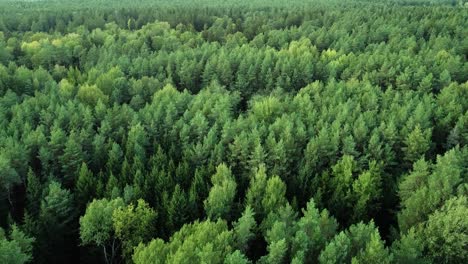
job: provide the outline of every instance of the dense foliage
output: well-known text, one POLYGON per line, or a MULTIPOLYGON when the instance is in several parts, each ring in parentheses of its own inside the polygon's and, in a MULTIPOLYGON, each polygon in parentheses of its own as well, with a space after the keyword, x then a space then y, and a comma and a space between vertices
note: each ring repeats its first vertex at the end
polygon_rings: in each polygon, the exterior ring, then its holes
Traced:
POLYGON ((0 0, 0 263, 273 263, 468 263, 468 11, 466 1, 425 1, 421 0, 365 1, 196 0, 72 1, 34 1, 0 0))

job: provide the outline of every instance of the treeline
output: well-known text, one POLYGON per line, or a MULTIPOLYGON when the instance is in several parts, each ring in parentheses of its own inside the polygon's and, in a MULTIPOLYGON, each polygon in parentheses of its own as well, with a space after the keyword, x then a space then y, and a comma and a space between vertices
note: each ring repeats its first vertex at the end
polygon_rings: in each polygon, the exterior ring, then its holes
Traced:
POLYGON ((249 4, 208 2, 196 6, 147 1, 112 5, 106 0, 80 9, 78 4, 19 2, 4 10, 0 19, 0 227, 0 263, 56 263, 73 262, 96 263, 340 263, 466 263, 467 256, 468 99, 468 14, 465 9, 440 5, 404 6, 398 4, 295 2, 289 7, 276 0, 272 4, 256 0, 249 4), (27 15, 15 16, 23 4, 27 15))

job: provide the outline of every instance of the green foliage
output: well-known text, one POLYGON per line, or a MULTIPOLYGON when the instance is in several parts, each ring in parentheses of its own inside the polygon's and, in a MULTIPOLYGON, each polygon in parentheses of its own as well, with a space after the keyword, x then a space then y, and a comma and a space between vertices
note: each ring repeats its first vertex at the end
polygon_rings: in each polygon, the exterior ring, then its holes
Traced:
POLYGON ((27 236, 15 225, 13 225, 8 237, 5 232, 1 227, 0 230, 0 262, 2 263, 21 264, 26 263, 32 260, 32 245, 35 239, 27 236))
POLYGON ((468 242, 468 234, 467 232, 468 224, 466 220, 466 216, 468 212, 468 202, 466 196, 451 198, 443 205, 441 209, 436 211, 429 216, 424 233, 424 243, 427 247, 428 251, 428 255, 432 258, 434 262, 441 263, 462 263, 468 258, 466 250, 466 246, 468 242))
POLYGON ((263 197, 262 202, 263 211, 267 213, 274 212, 278 208, 282 206, 286 205, 287 202, 285 197, 286 191, 286 186, 282 180, 277 176, 273 176, 272 178, 268 179, 263 197))
POLYGON ((101 200, 93 200, 88 206, 84 215, 80 219, 80 236, 83 244, 94 244, 98 246, 104 246, 109 240, 113 238, 114 233, 113 220, 113 215, 115 210, 124 206, 123 200, 119 198, 112 200, 103 199, 101 200))
POLYGON ((381 239, 378 231, 372 221, 371 223, 367 224, 360 223, 356 225, 352 225, 349 229, 336 235, 333 239, 324 249, 321 253, 319 259, 319 263, 373 263, 377 261, 380 263, 391 263, 392 257, 388 250, 381 239))
POLYGON ((408 233, 404 235, 398 240, 395 241, 392 245, 392 252, 394 259, 394 263, 427 263, 423 254, 424 246, 422 238, 417 235, 415 229, 410 229, 408 233))
POLYGON ((286 256, 287 248, 286 241, 285 239, 281 239, 272 243, 268 246, 268 254, 265 260, 266 263, 279 264, 284 262, 286 256))
POLYGON ((46 219, 45 223, 46 223, 52 228, 60 228, 67 224, 71 220, 73 209, 73 199, 72 195, 69 190, 63 189, 61 185, 57 182, 53 181, 48 186, 48 191, 45 196, 44 200, 41 203, 41 218, 46 219))
POLYGON ((224 259, 224 264, 247 264, 251 263, 247 258, 246 256, 242 254, 239 250, 237 250, 232 253, 226 256, 225 261, 224 259))
POLYGON ((51 181, 45 190, 41 201, 39 214, 37 217, 37 228, 32 228, 33 234, 37 239, 35 251, 40 252, 41 258, 48 259, 53 256, 56 260, 61 260, 65 259, 69 248, 64 246, 63 245, 71 235, 73 228, 73 221, 76 216, 73 194, 68 190, 63 188, 61 184, 55 181, 51 181), (64 252, 56 253, 52 250, 57 247, 62 247, 64 252))
POLYGON ((116 255, 117 246, 115 242, 116 238, 116 233, 114 227, 114 223, 113 216, 115 211, 120 208, 123 208, 125 204, 121 198, 118 198, 111 200, 104 199, 98 200, 94 200, 87 206, 85 214, 79 218, 80 226, 80 238, 83 245, 95 245, 99 247, 102 247, 104 256, 106 263, 112 263, 116 255), (108 254, 108 248, 110 249, 108 254))
POLYGON ((14 185, 21 183, 21 180, 17 172, 14 168, 11 167, 11 161, 7 159, 3 153, 0 156, 0 171, 3 171, 0 175, 0 186, 4 192, 9 193, 14 185))
POLYGON ((431 213, 441 206, 448 200, 459 192, 465 193, 466 185, 463 174, 466 169, 466 157, 467 159, 466 149, 461 150, 456 148, 449 151, 443 156, 438 156, 436 163, 430 171, 427 163, 421 160, 415 163, 412 172, 403 179, 400 185, 400 193, 402 209, 398 216, 399 223, 401 231, 407 231, 413 226, 426 221, 431 213))
POLYGON ((354 219, 365 219, 370 216, 374 216, 378 210, 380 206, 379 202, 382 195, 382 189, 381 191, 382 181, 382 172, 378 165, 374 162, 369 164, 369 169, 361 173, 358 177, 353 183, 352 188, 353 195, 355 196, 354 201, 355 201, 354 210, 354 219))
POLYGON ((297 230, 293 239, 292 250, 295 258, 304 262, 309 262, 316 261, 320 252, 335 235, 338 227, 338 224, 334 218, 330 216, 328 211, 326 210, 319 211, 316 206, 313 200, 312 200, 307 203, 307 207, 303 211, 303 216, 297 221, 297 230))
POLYGON ((256 215, 259 216, 257 219, 263 220, 267 213, 263 207, 262 202, 266 188, 267 182, 267 176, 265 171, 266 169, 264 164, 257 169, 255 173, 251 179, 249 188, 246 195, 246 202, 248 206, 252 207, 256 215))
POLYGON ((325 1, 237 0, 51 1, 0 0, 0 227, 5 228, 19 222, 25 238, 15 230, 2 237, 3 262, 61 263, 75 261, 90 263, 238 263, 468 263, 464 245, 467 184, 468 144, 467 15, 464 0, 325 1), (36 238, 34 243, 25 242, 29 236, 36 238))
POLYGON ((233 177, 229 168, 224 164, 220 164, 216 169, 216 173, 213 175, 211 180, 213 185, 210 190, 208 198, 204 202, 206 214, 212 219, 222 218, 225 219, 230 219, 229 215, 235 195, 237 185, 233 177))
MULTIPOLYGON (((254 216, 255 215, 251 207, 247 206, 242 215, 234 224, 234 231, 236 238, 237 248, 241 249, 245 253, 249 247, 249 242, 255 235, 256 226, 256 222, 254 216)), ((240 256, 236 256, 237 259, 240 256)))
POLYGON ((133 256, 133 260, 136 264, 143 263, 199 263, 203 262, 212 263, 222 263, 228 254, 233 251, 232 244, 234 241, 234 236, 232 232, 227 229, 226 222, 220 219, 216 222, 207 221, 184 225, 181 229, 172 236, 169 242, 165 243, 159 239, 151 241, 147 246, 141 244, 136 248, 133 256))
POLYGON ((27 208, 28 212, 33 214, 37 216, 39 212, 40 208, 40 200, 42 196, 42 192, 43 190, 42 185, 39 179, 34 173, 31 169, 28 172, 26 183, 27 183, 26 190, 26 195, 28 203, 27 208))
POLYGON ((76 97, 83 103, 93 107, 100 101, 105 104, 108 102, 108 98, 101 90, 96 87, 96 85, 84 85, 79 87, 76 97))
POLYGON ((351 263, 377 263, 375 262, 384 263, 391 263, 392 258, 385 246, 378 233, 373 233, 367 246, 364 252, 362 252, 352 259, 351 263))
POLYGON ((132 203, 125 208, 121 207, 116 207, 112 215, 112 219, 116 237, 117 237, 123 242, 124 254, 131 255, 133 248, 139 244, 137 243, 148 241, 153 236, 154 230, 154 224, 156 216, 156 212, 144 201, 140 199, 137 203, 136 208, 132 203))
MULTIPOLYGON (((329 187, 331 194, 329 199, 326 191, 322 199, 331 211, 333 215, 336 215, 341 221, 350 223, 361 220, 369 220, 375 216, 380 208, 381 204, 383 177, 382 166, 375 161, 369 161, 367 170, 358 171, 358 165, 354 157, 345 154, 342 159, 332 167, 332 179, 329 187), (348 217, 351 213, 351 218, 348 217)), ((324 174, 325 178, 329 174, 324 174)))
POLYGON ((405 159, 410 162, 414 162, 422 157, 424 157, 426 152, 430 149, 430 131, 421 131, 420 125, 416 127, 408 136, 405 140, 406 147, 402 148, 405 154, 405 159))
POLYGON ((96 195, 96 186, 97 182, 94 176, 86 164, 87 163, 82 163, 81 168, 80 167, 78 178, 76 182, 76 186, 75 190, 76 194, 77 195, 80 202, 85 203, 86 203, 96 195))
POLYGON ((348 237, 344 232, 340 232, 326 247, 321 253, 319 259, 319 263, 325 263, 329 264, 336 263, 345 263, 350 261, 348 256, 351 245, 351 241, 348 237))

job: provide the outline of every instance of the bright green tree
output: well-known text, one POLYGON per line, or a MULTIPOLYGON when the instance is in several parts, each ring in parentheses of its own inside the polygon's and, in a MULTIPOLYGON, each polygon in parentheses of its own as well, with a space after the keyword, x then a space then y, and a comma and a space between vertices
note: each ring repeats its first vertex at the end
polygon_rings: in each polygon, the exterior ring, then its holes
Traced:
POLYGON ((424 233, 424 242, 427 247, 429 256, 433 261, 433 263, 465 263, 468 259, 468 253, 466 249, 468 242, 468 221, 466 221, 466 217, 468 214, 468 201, 466 196, 461 196, 459 197, 455 197, 447 201, 441 208, 430 215, 423 231, 424 233))
POLYGON ((256 222, 254 217, 254 213, 251 207, 247 206, 239 219, 233 224, 234 230, 236 237, 237 246, 241 251, 245 253, 249 247, 249 241, 255 236, 256 222))
POLYGON ((210 190, 208 197, 204 202, 206 214, 212 219, 222 218, 229 220, 230 218, 230 212, 233 205, 237 185, 235 181, 229 168, 224 164, 222 164, 217 167, 216 172, 211 179, 213 185, 210 190))
POLYGON ((0 263, 13 264, 23 264, 28 262, 32 260, 32 245, 35 239, 27 236, 15 225, 13 225, 11 231, 7 237, 4 230, 0 227, 0 263))
POLYGON ((324 209, 321 212, 317 209, 313 199, 307 203, 307 207, 303 211, 303 216, 297 221, 297 230, 294 236, 292 244, 293 257, 307 263, 316 261, 320 252, 325 246, 334 236, 338 227, 338 224, 334 218, 330 216, 328 211, 324 209))
POLYGON ((75 190, 77 198, 78 196, 78 201, 84 205, 96 195, 96 186, 97 182, 92 172, 89 170, 87 165, 83 162, 80 168, 76 185, 75 190))
POLYGON ((80 219, 80 236, 81 240, 84 245, 95 245, 99 247, 102 247, 104 256, 106 263, 114 263, 115 259, 117 256, 117 243, 113 223, 113 215, 115 210, 119 208, 124 207, 124 203, 122 199, 118 198, 110 201, 104 198, 100 200, 93 200, 88 206, 84 215, 80 219))
POLYGON ((112 216, 113 224, 116 236, 122 241, 123 250, 124 256, 131 256, 134 247, 143 242, 147 242, 154 234, 155 221, 157 214, 144 200, 139 199, 136 206, 131 204, 126 207, 115 208, 112 216))

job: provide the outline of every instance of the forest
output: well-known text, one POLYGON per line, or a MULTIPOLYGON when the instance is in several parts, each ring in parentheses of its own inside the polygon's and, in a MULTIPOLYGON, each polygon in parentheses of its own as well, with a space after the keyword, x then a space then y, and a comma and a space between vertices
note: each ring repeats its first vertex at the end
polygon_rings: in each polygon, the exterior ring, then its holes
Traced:
POLYGON ((468 1, 462 0, 149 0, 0 0, 0 264, 40 263, 119 263, 302 264, 312 263, 329 264, 421 264, 468 263, 468 1))

